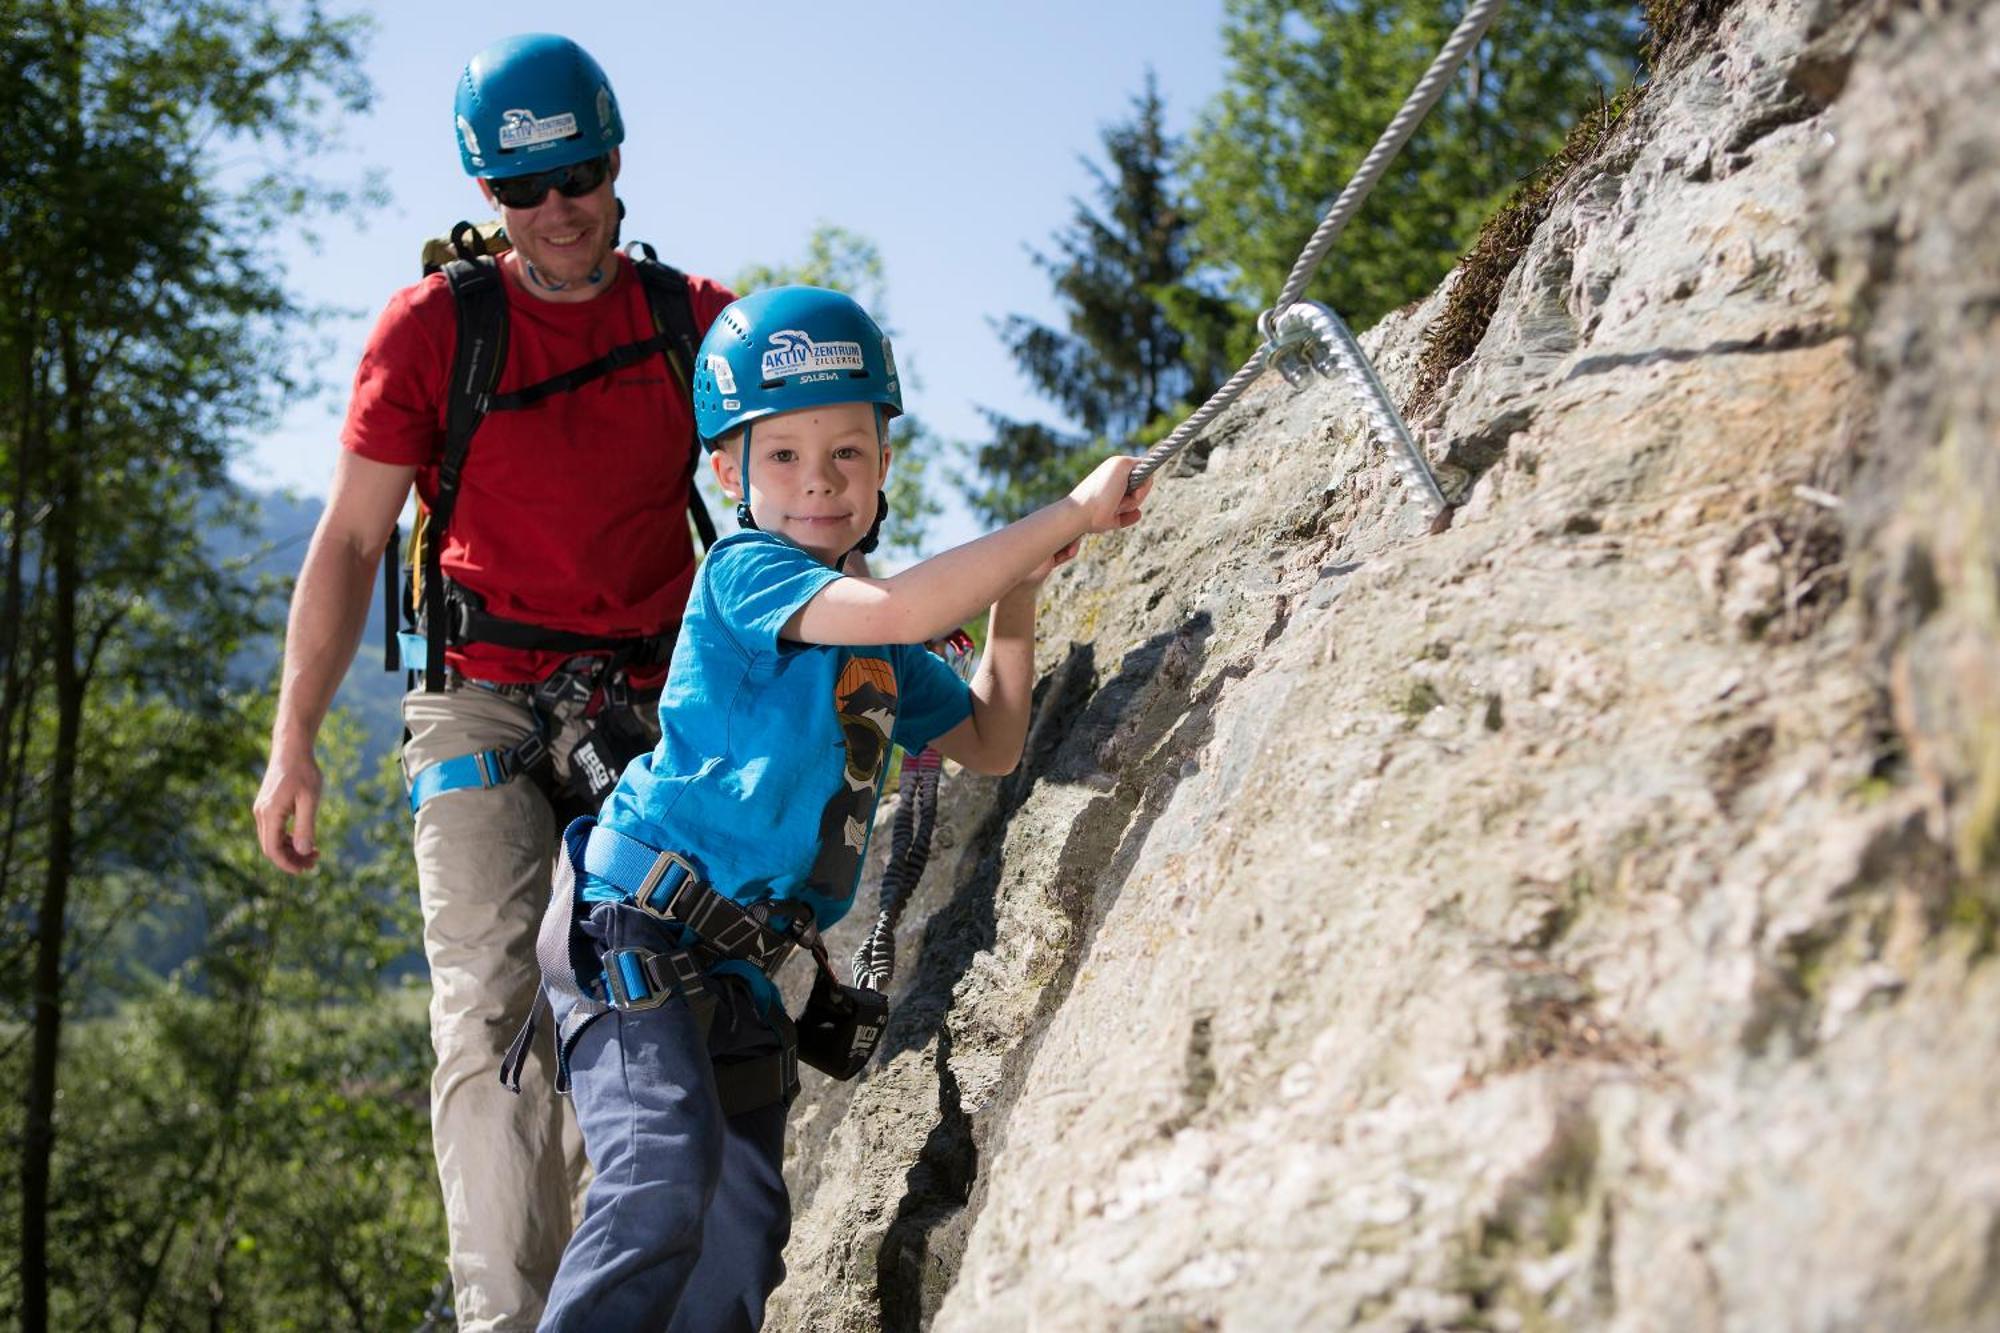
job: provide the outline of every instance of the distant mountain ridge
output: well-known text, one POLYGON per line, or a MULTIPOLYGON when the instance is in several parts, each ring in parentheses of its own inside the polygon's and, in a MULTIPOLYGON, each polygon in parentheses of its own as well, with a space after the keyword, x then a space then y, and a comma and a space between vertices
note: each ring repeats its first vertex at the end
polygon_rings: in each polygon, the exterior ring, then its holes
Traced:
MULTIPOLYGON (((308 546, 325 505, 323 499, 286 492, 245 490, 258 509, 257 521, 249 533, 224 524, 211 527, 209 541, 218 562, 248 558, 247 573, 252 577, 270 576, 281 584, 273 615, 280 625, 308 546)), ((367 619, 357 653, 336 696, 335 706, 348 712, 365 730, 362 773, 372 775, 380 758, 401 744, 400 701, 406 687, 405 673, 382 668, 383 610, 378 585, 370 597, 367 619)), ((231 665, 239 679, 264 683, 275 690, 282 646, 282 632, 247 647, 231 665)))

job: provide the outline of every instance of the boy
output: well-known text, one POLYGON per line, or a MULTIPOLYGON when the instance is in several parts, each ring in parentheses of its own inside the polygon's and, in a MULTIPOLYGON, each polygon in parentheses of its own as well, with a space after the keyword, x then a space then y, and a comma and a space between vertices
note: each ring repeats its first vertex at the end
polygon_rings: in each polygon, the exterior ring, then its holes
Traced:
POLYGON ((790 1217, 782 1170, 784 1118, 796 1085, 790 1026, 769 977, 795 948, 810 949, 822 973, 805 1023, 837 992, 817 934, 851 907, 891 741, 914 753, 926 744, 979 773, 1008 773, 1019 761, 1029 717, 1036 591, 1085 535, 1136 523, 1144 494, 1124 493, 1133 458, 1109 459, 1065 499, 997 532, 882 580, 841 573, 846 556, 871 544, 885 510, 886 423, 902 406, 889 340, 852 299, 823 289, 788 286, 738 300, 719 314, 696 358, 695 415, 715 473, 745 529, 713 547, 697 579, 661 705, 662 741, 625 771, 594 828, 581 819, 568 831, 540 947, 561 1054, 595 1176, 547 1306, 543 1329, 755 1329, 779 1280, 790 1217), (985 656, 970 686, 921 646, 991 604, 985 656))

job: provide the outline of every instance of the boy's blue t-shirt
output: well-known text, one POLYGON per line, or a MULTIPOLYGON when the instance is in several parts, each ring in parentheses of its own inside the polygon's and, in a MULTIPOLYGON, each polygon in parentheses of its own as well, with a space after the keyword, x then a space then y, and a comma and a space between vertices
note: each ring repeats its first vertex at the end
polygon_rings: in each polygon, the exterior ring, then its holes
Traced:
MULTIPOLYGON (((654 847, 685 855, 714 889, 746 905, 768 900, 808 905, 822 929, 844 916, 853 903, 891 742, 914 753, 970 716, 970 690, 951 668, 921 645, 827 646, 780 641, 781 627, 825 585, 845 576, 779 536, 747 530, 716 543, 699 569, 659 708, 663 734, 656 750, 630 763, 599 815, 602 825, 654 847)), ((624 893, 590 876, 583 890, 587 901, 621 900, 624 893)))

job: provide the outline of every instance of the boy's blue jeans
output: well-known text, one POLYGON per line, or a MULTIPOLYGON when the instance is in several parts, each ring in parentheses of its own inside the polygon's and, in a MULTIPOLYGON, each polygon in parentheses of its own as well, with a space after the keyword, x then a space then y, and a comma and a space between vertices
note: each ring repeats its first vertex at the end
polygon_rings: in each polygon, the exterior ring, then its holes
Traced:
POLYGON ((732 1117, 723 1116, 715 1089, 712 1060, 759 1054, 780 1044, 738 978, 717 976, 708 983, 718 999, 710 1038, 705 1040, 694 1015, 680 997, 651 1010, 611 1011, 578 1034, 569 1057, 573 1102, 595 1176, 587 1192, 584 1215, 564 1252, 540 1329, 570 1333, 592 1330, 668 1330, 672 1333, 712 1333, 760 1328, 768 1295, 784 1277, 782 1252, 790 1227, 789 1197, 782 1175, 785 1101, 732 1117))

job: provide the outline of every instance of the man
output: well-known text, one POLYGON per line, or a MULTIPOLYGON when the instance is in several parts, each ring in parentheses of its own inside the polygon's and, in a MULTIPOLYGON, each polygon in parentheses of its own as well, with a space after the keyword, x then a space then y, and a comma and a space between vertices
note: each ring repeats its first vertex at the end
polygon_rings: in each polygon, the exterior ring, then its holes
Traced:
MULTIPOLYGON (((458 85, 456 127, 463 166, 499 213, 513 248, 497 264, 505 299, 504 359, 455 486, 441 485, 461 318, 447 275, 436 274, 392 297, 359 366, 327 507, 307 554, 293 598, 270 762, 254 812, 264 855, 294 875, 315 865, 314 819, 322 788, 314 740, 363 628, 375 570, 413 483, 431 513, 436 556, 422 599, 428 634, 445 636, 445 668, 406 698, 404 767, 413 789, 417 867, 432 988, 434 1140, 447 1215, 460 1329, 525 1331, 535 1325, 568 1233, 581 1158, 565 1102, 549 1094, 553 1060, 542 1042, 529 1051, 523 1096, 508 1094, 497 1076, 507 1045, 538 995, 534 940, 564 806, 578 807, 605 776, 576 742, 618 720, 639 749, 658 735, 652 705, 694 573, 687 518, 693 424, 683 385, 659 350, 665 340, 636 265, 616 250, 622 120, 604 72, 578 45, 560 37, 533 35, 505 40, 472 57, 458 85)), ((714 281, 685 280, 696 338, 733 295, 714 281)))

